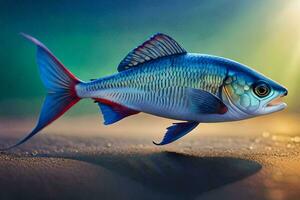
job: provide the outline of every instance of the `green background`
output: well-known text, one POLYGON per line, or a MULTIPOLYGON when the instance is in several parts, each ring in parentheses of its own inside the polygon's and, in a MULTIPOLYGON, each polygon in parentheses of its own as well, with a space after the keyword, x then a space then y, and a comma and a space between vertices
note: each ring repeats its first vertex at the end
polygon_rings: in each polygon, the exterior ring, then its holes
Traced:
MULTIPOLYGON (((190 52, 212 54, 236 60, 250 66, 286 86, 289 90, 289 95, 286 99, 289 106, 288 112, 300 111, 298 97, 299 99, 300 28, 300 0, 282 0, 198 0, 192 1, 184 0, 162 0, 102 1, 95 0, 79 1, 74 0, 54 1, 34 1, 9 0, 0 2, 0 73, 1 77, 0 92, 0 116, 11 117, 37 115, 41 106, 45 92, 38 75, 37 67, 35 63, 35 47, 20 36, 18 32, 24 32, 37 38, 41 41, 77 76, 83 80, 105 76, 116 72, 117 65, 130 50, 152 35, 158 32, 166 33, 175 39, 186 49, 190 52)), ((97 107, 88 101, 82 101, 71 113, 77 113, 88 114, 97 112, 97 107)))

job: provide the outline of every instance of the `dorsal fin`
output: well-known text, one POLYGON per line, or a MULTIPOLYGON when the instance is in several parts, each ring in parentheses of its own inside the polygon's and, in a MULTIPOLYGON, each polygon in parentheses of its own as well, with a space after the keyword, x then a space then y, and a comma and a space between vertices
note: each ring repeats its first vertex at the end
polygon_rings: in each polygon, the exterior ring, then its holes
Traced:
POLYGON ((142 63, 159 58, 172 55, 183 54, 187 53, 185 49, 180 46, 175 40, 170 37, 166 35, 161 33, 157 33, 148 40, 146 41, 141 45, 132 50, 121 62, 118 67, 118 72, 123 71, 137 66, 142 63))

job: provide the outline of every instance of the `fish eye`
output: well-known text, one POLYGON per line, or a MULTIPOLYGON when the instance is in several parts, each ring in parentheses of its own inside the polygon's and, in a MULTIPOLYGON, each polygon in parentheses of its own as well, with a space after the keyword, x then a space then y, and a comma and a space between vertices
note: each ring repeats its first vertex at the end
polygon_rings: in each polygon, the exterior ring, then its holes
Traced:
POLYGON ((264 97, 268 96, 270 92, 270 88, 266 83, 262 82, 255 84, 253 88, 254 93, 259 97, 263 98, 264 97))

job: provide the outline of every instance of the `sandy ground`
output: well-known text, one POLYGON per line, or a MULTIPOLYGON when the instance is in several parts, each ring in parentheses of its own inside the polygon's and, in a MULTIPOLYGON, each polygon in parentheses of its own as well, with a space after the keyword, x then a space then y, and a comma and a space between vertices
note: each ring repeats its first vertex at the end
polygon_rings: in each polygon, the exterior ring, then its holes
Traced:
MULTIPOLYGON (((7 152, 0 153, 0 199, 200 199, 241 199, 246 200, 254 199, 295 200, 300 199, 300 116, 283 113, 240 122, 213 124, 202 124, 193 132, 181 140, 169 145, 159 147, 152 145, 152 140, 158 141, 163 137, 165 128, 170 125, 172 121, 146 115, 137 115, 124 120, 115 125, 104 127, 101 123, 101 118, 97 116, 91 116, 75 118, 64 117, 22 146, 7 152)), ((0 145, 4 146, 14 142, 34 126, 34 119, 0 119, 0 145)))

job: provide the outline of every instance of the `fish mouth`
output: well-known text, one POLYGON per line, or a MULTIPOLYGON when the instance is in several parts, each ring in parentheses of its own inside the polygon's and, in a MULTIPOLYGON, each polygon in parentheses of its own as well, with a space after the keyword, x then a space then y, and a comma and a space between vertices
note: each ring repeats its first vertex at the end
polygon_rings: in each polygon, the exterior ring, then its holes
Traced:
POLYGON ((270 112, 274 112, 282 110, 287 107, 287 105, 284 101, 283 103, 283 97, 287 95, 285 94, 283 94, 281 95, 277 97, 276 97, 269 102, 267 103, 265 107, 266 111, 270 112))

